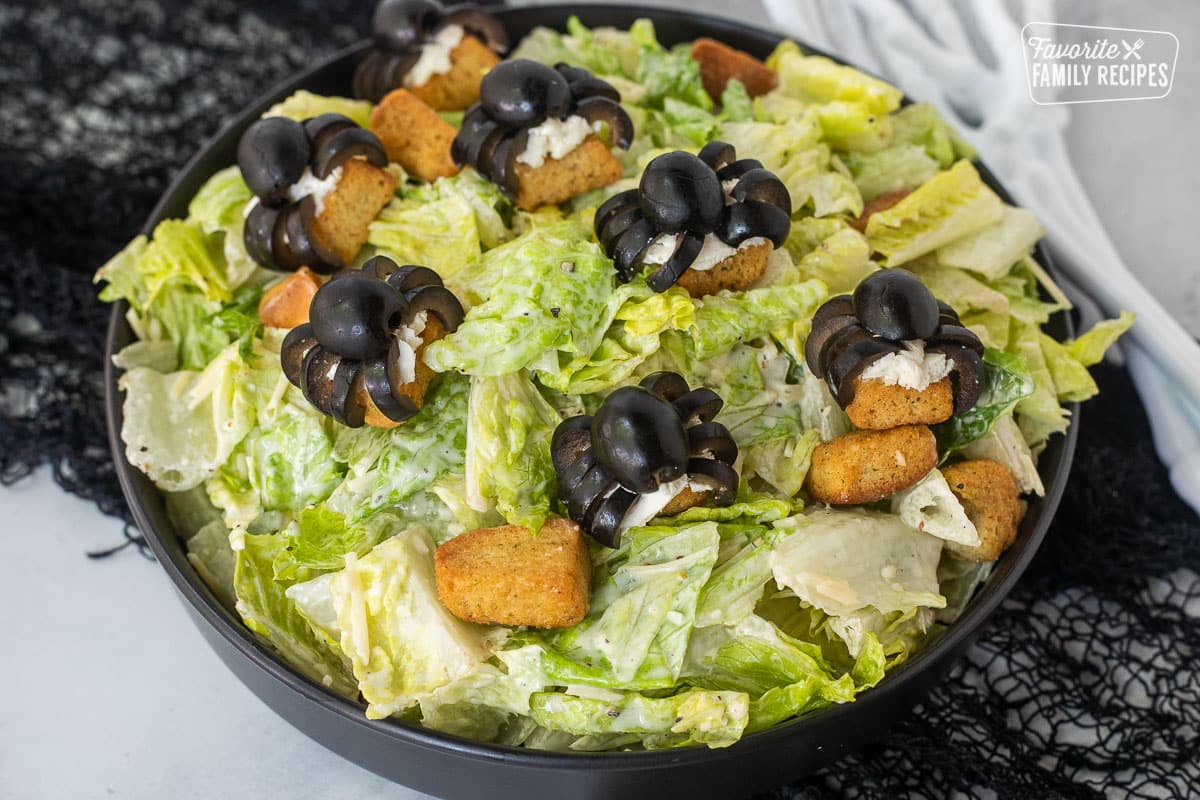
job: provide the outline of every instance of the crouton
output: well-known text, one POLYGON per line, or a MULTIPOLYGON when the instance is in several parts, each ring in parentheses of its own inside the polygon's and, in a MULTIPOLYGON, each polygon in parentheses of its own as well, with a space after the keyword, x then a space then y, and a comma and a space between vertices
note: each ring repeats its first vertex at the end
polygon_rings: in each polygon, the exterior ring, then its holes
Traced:
POLYGON ((259 317, 264 326, 290 329, 309 321, 309 309, 311 302, 322 282, 321 278, 307 267, 302 267, 265 292, 258 305, 259 317))
MULTIPOLYGON (((418 410, 422 408, 424 399, 430 383, 436 374, 432 369, 425 364, 422 357, 425 349, 429 344, 443 337, 446 333, 439 319, 431 314, 428 318, 423 332, 421 345, 417 348, 413 380, 401 387, 399 393, 408 398, 418 410)), ((361 381, 356 388, 356 400, 366 408, 365 424, 380 428, 394 428, 404 423, 386 417, 371 399, 361 381)))
POLYGON ((881 379, 855 380, 854 400, 844 409, 852 423, 858 428, 879 430, 912 424, 935 424, 948 420, 953 413, 953 388, 950 378, 944 378, 920 391, 897 384, 887 385, 881 379))
POLYGON ((695 490, 688 486, 677 495, 664 507, 659 511, 658 516, 671 516, 679 514, 693 507, 703 505, 711 495, 711 490, 707 489, 695 490))
POLYGON ((588 548, 577 524, 567 519, 551 518, 535 536, 528 528, 513 525, 474 530, 460 535, 438 547, 435 556, 435 574, 439 597, 447 609, 456 616, 469 622, 543 628, 562 628, 576 625, 584 619, 588 608, 592 568, 588 548))
POLYGON ((746 289, 763 275, 766 270, 772 247, 770 241, 748 247, 740 248, 735 253, 708 270, 687 269, 675 283, 688 291, 691 296, 698 297, 715 294, 723 290, 741 291, 746 289))
POLYGON ((606 186, 620 179, 623 173, 620 163, 603 142, 593 134, 585 138, 581 144, 560 159, 547 158, 541 166, 536 168, 520 162, 515 163, 518 186, 517 204, 522 210, 533 211, 543 205, 553 205, 561 203, 577 195, 606 186))
POLYGON ((983 459, 960 462, 943 468, 942 472, 953 493, 959 500, 968 517, 977 529, 981 543, 972 547, 953 542, 945 542, 945 550, 955 559, 977 562, 988 562, 997 560, 1016 538, 1023 513, 1019 488, 1011 472, 998 462, 983 459))
POLYGON ((936 466, 938 458, 935 436, 926 425, 909 425, 879 431, 871 430, 855 431, 822 443, 815 448, 805 486, 814 501, 835 505, 851 505, 871 503, 884 499, 918 482, 936 466))
POLYGON ((469 34, 464 35, 460 43, 450 53, 451 67, 448 72, 433 75, 424 84, 406 88, 436 111, 457 111, 466 109, 479 98, 479 86, 484 75, 502 59, 478 39, 469 34))
POLYGON ((342 165, 342 176, 333 190, 325 197, 323 209, 313 222, 312 233, 322 245, 336 253, 345 265, 350 265, 367 238, 369 225, 394 195, 395 179, 390 173, 363 160, 352 158, 342 165))
POLYGON ((428 182, 457 174, 458 170, 450 155, 450 147, 457 130, 442 119, 439 114, 413 94, 403 89, 396 89, 385 96, 375 108, 371 117, 370 128, 379 138, 384 146, 390 161, 397 163, 409 174, 428 182))
POLYGON ((865 233, 869 219, 872 214, 888 210, 897 204, 912 192, 908 189, 903 189, 882 195, 867 203, 859 216, 849 221, 849 225, 861 233, 865 233))
POLYGON ((764 63, 743 51, 735 49, 710 38, 699 38, 692 44, 691 55, 699 64, 702 83, 710 97, 719 102, 729 80, 736 79, 742 83, 751 97, 756 97, 771 91, 777 85, 777 73, 764 63))

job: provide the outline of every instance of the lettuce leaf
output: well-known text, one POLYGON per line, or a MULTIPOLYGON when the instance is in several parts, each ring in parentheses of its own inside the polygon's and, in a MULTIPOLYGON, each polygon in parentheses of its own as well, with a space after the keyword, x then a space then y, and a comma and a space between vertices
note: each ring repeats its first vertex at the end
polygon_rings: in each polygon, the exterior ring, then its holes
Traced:
POLYGON ((984 376, 980 397, 972 408, 932 427, 937 439, 939 452, 943 458, 983 437, 1001 417, 1007 415, 1035 393, 1035 383, 1027 363, 1023 357, 988 347, 983 354, 984 376))
POLYGON ((927 102, 909 104, 891 114, 894 143, 898 145, 919 145, 943 169, 949 167, 958 159, 974 160, 976 152, 958 133, 954 127, 948 124, 934 106, 927 102))
POLYGON ((219 171, 209 178, 189 203, 188 210, 188 221, 198 225, 204 233, 211 234, 224 230, 240 221, 243 210, 253 195, 242 179, 240 169, 235 165, 219 171))
POLYGON ((1027 209, 1004 206, 1001 219, 969 236, 961 238, 944 246, 937 251, 937 260, 941 265, 978 272, 990 280, 1002 277, 1024 256, 1028 254, 1044 233, 1034 214, 1027 209))
POLYGON ((496 653, 500 667, 484 661, 462 677, 437 689, 419 701, 422 726, 456 735, 486 741, 495 741, 514 716, 530 714, 530 696, 547 688, 540 661, 540 651, 535 645, 496 653))
POLYGON ((402 198, 391 201, 369 226, 368 243, 398 263, 411 263, 430 266, 454 289, 454 277, 481 254, 482 244, 475 208, 464 193, 456 189, 460 185, 443 178, 433 184, 416 187, 402 198))
POLYGON ((770 561, 770 553, 779 535, 760 525, 738 527, 727 535, 723 529, 717 562, 708 580, 700 592, 694 625, 697 629, 717 625, 737 625, 752 615, 766 585, 773 577, 770 561))
POLYGON ((925 148, 919 145, 900 143, 874 152, 862 153, 852 153, 842 156, 842 161, 851 172, 864 201, 869 202, 883 195, 898 191, 915 189, 936 175, 939 170, 939 163, 928 155, 925 148))
POLYGON ((235 586, 235 573, 236 555, 230 546, 228 532, 223 522, 219 519, 206 524, 187 540, 186 548, 189 562, 226 608, 233 609, 236 601, 235 586))
POLYGON ((875 115, 886 115, 899 107, 903 95, 899 89, 851 67, 840 65, 823 56, 805 56, 795 42, 784 40, 768 58, 767 64, 778 72, 778 91, 787 96, 814 103, 827 103, 839 101, 861 104, 875 115))
POLYGON ((323 96, 304 90, 300 90, 267 110, 263 117, 281 116, 300 121, 326 113, 338 113, 348 117, 361 127, 369 128, 371 114, 374 106, 367 101, 334 96, 323 96))
POLYGON ((800 319, 807 320, 828 294, 823 281, 813 279, 794 285, 757 289, 738 293, 709 296, 697 302, 696 326, 687 333, 687 341, 695 358, 706 359, 731 349, 737 344, 757 338, 800 319))

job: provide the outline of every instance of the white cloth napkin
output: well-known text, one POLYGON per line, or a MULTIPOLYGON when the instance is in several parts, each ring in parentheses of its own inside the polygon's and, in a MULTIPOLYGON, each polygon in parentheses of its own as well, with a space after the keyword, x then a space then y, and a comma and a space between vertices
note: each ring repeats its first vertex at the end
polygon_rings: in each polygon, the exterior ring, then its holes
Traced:
POLYGON ((763 0, 769 15, 786 32, 889 80, 917 99, 931 101, 972 143, 1020 204, 1034 211, 1044 226, 1067 292, 1089 326, 1101 312, 1111 316, 1126 308, 1138 316, 1122 350, 1150 418, 1157 453, 1170 470, 1173 488, 1200 512, 1200 347, 1187 331, 1156 301, 1123 263, 1081 186, 1068 156, 1064 135, 1069 119, 1069 106, 1034 106, 1029 96, 1020 31, 1023 23, 1054 21, 1054 0, 1023 0, 1018 20, 997 0, 763 0))

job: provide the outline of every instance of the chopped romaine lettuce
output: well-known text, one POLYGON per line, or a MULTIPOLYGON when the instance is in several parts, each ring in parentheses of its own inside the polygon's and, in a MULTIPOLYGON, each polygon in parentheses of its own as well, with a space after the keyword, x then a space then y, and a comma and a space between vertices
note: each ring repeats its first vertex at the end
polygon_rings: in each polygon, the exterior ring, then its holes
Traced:
POLYGON ((1035 383, 1027 363, 1021 356, 1011 354, 988 347, 983 356, 984 371, 983 384, 979 398, 972 408, 932 427, 938 442, 939 451, 944 458, 951 453, 964 447, 984 436, 998 419, 1008 414, 1035 393, 1035 383))
POLYGON ((361 127, 368 128, 373 107, 369 101, 351 99, 344 97, 319 95, 305 90, 300 90, 267 110, 263 117, 282 116, 301 121, 327 113, 338 113, 348 117, 361 127))

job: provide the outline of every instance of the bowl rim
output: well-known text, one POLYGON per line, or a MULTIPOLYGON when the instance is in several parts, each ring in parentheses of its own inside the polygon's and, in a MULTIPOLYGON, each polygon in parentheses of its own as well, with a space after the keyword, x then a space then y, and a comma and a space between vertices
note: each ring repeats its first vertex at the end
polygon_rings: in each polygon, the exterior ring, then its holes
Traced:
MULTIPOLYGON (((1036 500, 1038 516, 1022 526, 1017 543, 1007 551, 960 615, 940 636, 850 703, 836 704, 746 735, 731 746, 715 750, 701 745, 658 751, 617 751, 586 753, 543 751, 483 742, 440 732, 394 718, 368 720, 360 703, 339 697, 291 668, 242 624, 238 624, 192 567, 187 572, 171 558, 161 537, 178 536, 177 531, 156 529, 145 504, 139 480, 145 480, 127 460, 121 436, 122 404, 118 370, 112 359, 118 342, 127 331, 127 304, 123 299, 112 306, 105 344, 105 404, 109 442, 119 482, 134 520, 161 566, 193 613, 245 658, 293 692, 352 723, 388 737, 396 743, 455 753, 477 761, 508 762, 532 768, 598 769, 636 772, 696 762, 738 758, 744 750, 794 735, 807 726, 831 724, 881 705, 919 679, 924 670, 970 641, 1014 587, 1035 555, 1052 523, 1071 469, 1079 426, 1079 404, 1069 404, 1070 422, 1060 443, 1056 471, 1046 480, 1045 495, 1036 500)), ((369 40, 361 40, 277 82, 225 122, 178 171, 139 231, 147 237, 220 139, 245 126, 276 100, 312 83, 315 77, 339 61, 358 55, 370 46, 369 40)), ((573 13, 582 17, 595 13, 686 17, 708 28, 715 39, 725 32, 778 41, 791 38, 806 50, 867 71, 797 39, 730 18, 670 8, 657 9, 635 4, 550 4, 517 8, 504 7, 493 10, 500 15, 519 13, 539 15, 573 13)), ((1013 199, 982 160, 973 162, 984 179, 1006 203, 1013 199)), ((1034 256, 1054 276, 1056 268, 1040 242, 1034 256)), ((1054 312, 1067 337, 1073 334, 1072 320, 1065 310, 1054 312)), ((151 486, 152 493, 166 494, 151 486)))

